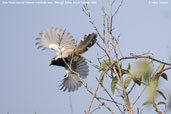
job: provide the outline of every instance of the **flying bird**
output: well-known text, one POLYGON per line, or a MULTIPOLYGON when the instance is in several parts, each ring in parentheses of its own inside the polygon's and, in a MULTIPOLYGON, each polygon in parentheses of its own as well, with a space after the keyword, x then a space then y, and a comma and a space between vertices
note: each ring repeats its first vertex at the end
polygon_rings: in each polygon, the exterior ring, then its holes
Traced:
POLYGON ((95 44, 97 35, 94 33, 89 34, 85 35, 78 45, 76 43, 72 35, 64 30, 57 28, 48 28, 46 29, 41 31, 40 36, 41 37, 36 38, 37 42, 36 43, 37 46, 43 50, 47 49, 51 49, 55 51, 57 55, 58 56, 53 57, 50 65, 54 65, 64 67, 66 71, 66 75, 64 77, 60 86, 61 87, 60 90, 71 92, 72 91, 78 90, 79 87, 81 87, 82 83, 81 84, 80 77, 75 73, 79 73, 79 74, 83 80, 84 79, 87 78, 89 70, 88 67, 88 65, 85 58, 80 54, 82 54, 88 50, 88 48, 92 47, 95 44))

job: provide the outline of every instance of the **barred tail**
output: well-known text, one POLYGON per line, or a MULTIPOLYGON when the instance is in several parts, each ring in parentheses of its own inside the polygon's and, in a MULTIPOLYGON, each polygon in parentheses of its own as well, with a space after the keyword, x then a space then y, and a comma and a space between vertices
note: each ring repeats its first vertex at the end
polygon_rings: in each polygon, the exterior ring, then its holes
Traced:
POLYGON ((81 54, 87 51, 88 49, 88 48, 92 47, 95 43, 97 39, 96 40, 97 35, 94 33, 90 33, 92 34, 85 35, 83 39, 82 39, 78 45, 77 50, 76 48, 76 53, 79 54, 81 54))

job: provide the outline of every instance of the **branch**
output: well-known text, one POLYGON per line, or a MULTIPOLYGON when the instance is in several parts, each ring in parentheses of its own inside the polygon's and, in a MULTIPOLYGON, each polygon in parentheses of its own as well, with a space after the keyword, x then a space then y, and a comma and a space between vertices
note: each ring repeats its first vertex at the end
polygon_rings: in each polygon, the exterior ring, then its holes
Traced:
MULTIPOLYGON (((101 39, 103 40, 103 38, 96 26, 93 19, 92 18, 88 8, 88 5, 87 4, 83 5, 83 8, 82 9, 85 14, 89 17, 89 21, 93 26, 95 30, 101 39)), ((84 0, 86 1, 88 0, 84 0)))
MULTIPOLYGON (((98 97, 98 99, 100 99, 110 102, 114 103, 114 101, 113 100, 105 99, 107 98, 98 97)), ((126 106, 123 104, 115 101, 115 102, 119 105, 126 106)))
POLYGON ((113 15, 111 16, 114 17, 116 15, 122 5, 123 1, 124 0, 121 0, 121 1, 117 9, 113 15))
MULTIPOLYGON (((114 49, 114 53, 116 58, 116 62, 119 70, 119 74, 116 70, 116 68, 114 65, 113 70, 116 75, 117 79, 119 82, 119 83, 121 86, 123 92, 124 100, 125 103, 129 114, 133 114, 133 111, 131 103, 130 103, 128 95, 124 86, 122 75, 121 69, 119 64, 119 60, 117 51, 116 46, 117 45, 114 39, 115 39, 115 38, 112 33, 112 23, 113 19, 112 10, 113 1, 111 0, 110 1, 110 9, 109 24, 109 32, 112 42, 112 43, 114 49)), ((112 64, 113 62, 112 58, 111 57, 110 60, 112 64)), ((110 46, 106 45, 107 49, 109 49, 109 47, 110 46)), ((109 50, 109 54, 111 54, 110 52, 109 50)))
POLYGON ((158 114, 162 114, 163 113, 158 110, 160 109, 158 109, 156 104, 154 102, 153 104, 153 108, 154 106, 155 110, 158 114))
POLYGON ((94 93, 90 102, 87 113, 89 114, 92 104, 98 90, 100 84, 104 76, 109 69, 111 67, 107 67, 109 68, 104 71, 103 72, 100 77, 99 82, 98 80, 98 84, 94 93))
POLYGON ((146 86, 143 90, 133 103, 133 106, 135 104, 142 95, 144 92, 146 88, 146 86))
MULTIPOLYGON (((122 114, 124 114, 118 105, 119 104, 125 106, 123 104, 116 102, 110 94, 105 87, 101 84, 102 87, 108 95, 112 100, 112 101, 116 106, 122 114)), ((98 80, 98 79, 97 78, 97 80, 98 80)))
POLYGON ((135 87, 136 83, 134 83, 131 88, 128 92, 128 96, 130 94, 134 87, 135 87))
POLYGON ((94 63, 90 60, 86 58, 87 61, 93 65, 93 67, 97 68, 98 70, 99 68, 99 66, 94 63))
POLYGON ((159 74, 170 69, 171 69, 171 67, 167 67, 169 68, 166 68, 159 72, 159 74))
POLYGON ((104 0, 102 0, 102 7, 103 19, 103 38, 105 41, 105 36, 106 32, 105 34, 105 26, 106 28, 105 23, 106 18, 105 20, 106 16, 104 5, 104 0))
POLYGON ((70 106, 71 114, 75 114, 73 112, 72 101, 70 93, 69 95, 69 100, 70 106))
POLYGON ((91 114, 98 109, 100 109, 102 105, 99 105, 99 106, 92 110, 90 113, 91 114))
MULTIPOLYGON (((93 95, 93 93, 90 88, 87 87, 87 83, 86 85, 85 83, 81 77, 80 74, 72 70, 70 65, 66 62, 64 58, 62 57, 63 60, 68 67, 71 71, 72 72, 77 75, 80 79, 80 81, 90 94, 93 95)), ((104 106, 113 114, 114 114, 112 111, 104 102, 97 98, 96 94, 95 97, 95 98, 100 102, 102 106, 104 106)))
POLYGON ((149 59, 153 61, 155 61, 159 63, 165 64, 166 65, 171 66, 171 63, 164 62, 160 60, 154 58, 150 56, 135 56, 131 57, 123 57, 118 60, 121 61, 128 59, 141 59, 139 58, 149 59))

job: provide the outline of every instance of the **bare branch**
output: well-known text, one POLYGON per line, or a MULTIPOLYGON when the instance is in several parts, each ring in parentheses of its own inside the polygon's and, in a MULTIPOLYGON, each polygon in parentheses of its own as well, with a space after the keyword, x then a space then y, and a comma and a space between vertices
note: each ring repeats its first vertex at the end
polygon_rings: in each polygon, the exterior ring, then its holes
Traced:
MULTIPOLYGON (((77 75, 80 79, 80 81, 90 94, 93 95, 93 93, 90 88, 88 88, 87 84, 85 84, 79 73, 76 72, 72 70, 70 65, 66 62, 64 58, 62 57, 63 60, 70 70, 77 75)), ((99 99, 98 100, 95 94, 95 98, 100 102, 102 106, 104 106, 113 114, 114 114, 110 108, 102 101, 99 99)))
MULTIPOLYGON (((101 82, 104 76, 108 70, 107 68, 101 75, 99 81, 98 82, 98 86, 97 84, 96 90, 95 90, 89 105, 87 113, 89 114, 92 104, 97 92, 101 82)), ((111 112, 113 113, 112 110, 111 112)))
POLYGON ((103 19, 103 38, 105 41, 105 36, 106 32, 105 34, 105 29, 106 25, 105 27, 106 20, 105 22, 106 18, 105 20, 106 16, 104 5, 104 0, 102 0, 102 7, 103 19))
MULTIPOLYGON (((88 8, 88 5, 87 4, 83 5, 83 8, 82 9, 85 14, 89 17, 89 21, 93 26, 95 30, 101 39, 104 40, 102 36, 96 26, 93 19, 92 18, 88 8)), ((85 0, 85 1, 86 1, 87 0, 85 0)))
POLYGON ((95 64, 95 63, 90 60, 86 58, 87 61, 93 65, 93 67, 97 68, 98 70, 99 68, 99 66, 95 64))
POLYGON ((131 88, 128 92, 128 96, 130 94, 134 87, 135 87, 136 83, 134 83, 131 88))
POLYGON ((73 112, 72 101, 70 93, 69 95, 69 100, 70 106, 71 114, 75 114, 73 112))
POLYGON ((140 94, 133 103, 133 105, 137 102, 144 92, 146 88, 147 87, 145 87, 140 94))
POLYGON ((102 104, 98 105, 98 107, 97 107, 90 112, 90 114, 91 114, 96 111, 96 110, 101 108, 102 105, 100 105, 102 104))
POLYGON ((124 0, 121 0, 121 1, 117 9, 113 15, 112 17, 114 17, 117 13, 122 5, 123 1, 124 0))
POLYGON ((159 63, 165 64, 166 65, 171 66, 171 63, 164 62, 160 60, 154 58, 150 56, 135 56, 131 57, 123 57, 118 60, 121 61, 128 59, 141 59, 139 58, 149 59, 153 61, 155 61, 159 63))
MULTIPOLYGON (((123 114, 123 113, 119 106, 117 105, 119 104, 123 106, 125 106, 120 103, 116 102, 112 96, 110 94, 105 87, 101 84, 101 85, 105 91, 111 99, 112 101, 116 106, 122 114, 123 114)), ((98 80, 97 77, 96 79, 98 80)))
POLYGON ((154 106, 155 110, 158 114, 162 114, 163 113, 158 110, 160 109, 158 109, 156 104, 154 102, 153 104, 153 108, 154 106))

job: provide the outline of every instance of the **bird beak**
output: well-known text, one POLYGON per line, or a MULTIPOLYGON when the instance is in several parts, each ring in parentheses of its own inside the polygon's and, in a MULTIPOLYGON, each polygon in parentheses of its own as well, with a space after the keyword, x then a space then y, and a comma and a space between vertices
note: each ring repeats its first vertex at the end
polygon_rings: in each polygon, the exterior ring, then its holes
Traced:
POLYGON ((51 64, 50 62, 49 66, 53 65, 51 64))

